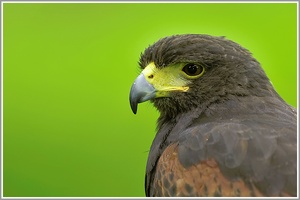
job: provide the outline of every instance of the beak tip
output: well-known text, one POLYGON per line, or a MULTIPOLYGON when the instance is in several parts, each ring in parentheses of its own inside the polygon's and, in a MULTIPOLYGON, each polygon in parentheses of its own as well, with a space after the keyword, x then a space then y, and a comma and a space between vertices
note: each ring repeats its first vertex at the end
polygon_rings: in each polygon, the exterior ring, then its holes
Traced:
POLYGON ((130 93, 129 100, 131 109, 134 114, 138 113, 137 112, 138 103, 138 99, 134 91, 135 86, 133 85, 130 91, 130 93))
POLYGON ((132 112, 135 114, 137 113, 137 103, 131 103, 133 102, 130 103, 132 112))

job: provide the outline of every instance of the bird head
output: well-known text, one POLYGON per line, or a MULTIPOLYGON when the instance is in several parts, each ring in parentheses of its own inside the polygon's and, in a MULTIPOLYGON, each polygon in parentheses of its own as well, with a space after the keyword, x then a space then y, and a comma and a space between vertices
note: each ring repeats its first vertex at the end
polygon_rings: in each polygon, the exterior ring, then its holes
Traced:
POLYGON ((250 95, 266 95, 273 90, 269 80, 257 61, 253 58, 250 52, 236 43, 221 37, 197 34, 186 34, 184 35, 176 35, 163 38, 147 48, 141 56, 139 63, 142 71, 133 84, 130 91, 130 104, 133 112, 136 113, 138 103, 151 100, 162 115, 175 116, 179 113, 188 111, 198 107, 205 107, 214 102, 226 101, 227 99, 250 95))

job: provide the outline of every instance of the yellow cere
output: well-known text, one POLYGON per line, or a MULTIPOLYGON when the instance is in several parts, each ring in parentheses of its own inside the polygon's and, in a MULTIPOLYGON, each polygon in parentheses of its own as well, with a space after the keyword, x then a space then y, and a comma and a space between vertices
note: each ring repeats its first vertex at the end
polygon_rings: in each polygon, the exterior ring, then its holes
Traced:
POLYGON ((153 87, 157 90, 156 95, 156 97, 163 97, 168 96, 169 92, 173 91, 177 91, 186 92, 189 88, 187 85, 192 82, 191 81, 185 78, 184 73, 182 73, 182 65, 177 65, 169 66, 159 69, 157 68, 153 62, 151 62, 142 72, 149 83, 153 85, 153 87))

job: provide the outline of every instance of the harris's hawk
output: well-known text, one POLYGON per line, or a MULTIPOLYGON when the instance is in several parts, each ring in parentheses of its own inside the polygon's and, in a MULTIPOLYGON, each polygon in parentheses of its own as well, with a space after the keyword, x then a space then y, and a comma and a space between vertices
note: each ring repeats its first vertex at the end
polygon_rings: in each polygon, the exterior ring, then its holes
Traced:
POLYGON ((216 37, 198 34, 173 35, 163 38, 147 48, 141 56, 139 64, 143 70, 132 86, 130 92, 130 103, 132 110, 136 113, 138 103, 151 100, 160 113, 157 125, 157 132, 150 150, 146 170, 145 190, 147 196, 297 196, 297 111, 285 102, 274 89, 268 78, 257 60, 253 58, 250 52, 238 44, 223 37, 216 37))

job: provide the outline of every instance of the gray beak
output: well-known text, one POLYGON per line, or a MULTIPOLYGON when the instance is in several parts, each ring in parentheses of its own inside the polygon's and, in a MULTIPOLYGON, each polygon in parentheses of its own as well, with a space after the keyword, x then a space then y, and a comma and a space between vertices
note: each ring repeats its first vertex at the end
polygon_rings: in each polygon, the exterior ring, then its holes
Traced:
POLYGON ((136 79, 131 88, 129 97, 130 103, 131 108, 134 114, 136 114, 137 110, 138 103, 141 103, 151 99, 155 98, 156 94, 156 90, 153 86, 153 85, 148 82, 145 78, 145 76, 141 73, 136 79))

